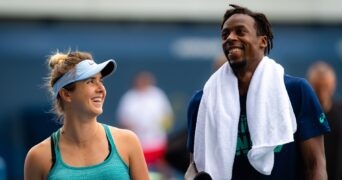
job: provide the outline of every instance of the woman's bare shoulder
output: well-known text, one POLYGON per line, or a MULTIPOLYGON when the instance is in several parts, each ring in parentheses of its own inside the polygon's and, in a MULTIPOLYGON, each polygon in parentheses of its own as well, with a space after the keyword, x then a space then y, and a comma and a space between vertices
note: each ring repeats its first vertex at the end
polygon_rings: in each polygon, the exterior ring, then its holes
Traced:
POLYGON ((116 139, 126 141, 137 141, 138 139, 137 135, 132 131, 127 129, 123 129, 111 126, 109 126, 112 134, 115 138, 116 139))
POLYGON ((50 137, 49 137, 31 148, 28 152, 25 161, 25 177, 44 177, 47 175, 52 163, 51 158, 52 160, 51 150, 50 137))
POLYGON ((32 156, 32 158, 36 158, 43 159, 47 156, 51 157, 51 142, 50 138, 51 137, 47 138, 41 142, 32 147, 29 151, 27 155, 28 156, 32 156))

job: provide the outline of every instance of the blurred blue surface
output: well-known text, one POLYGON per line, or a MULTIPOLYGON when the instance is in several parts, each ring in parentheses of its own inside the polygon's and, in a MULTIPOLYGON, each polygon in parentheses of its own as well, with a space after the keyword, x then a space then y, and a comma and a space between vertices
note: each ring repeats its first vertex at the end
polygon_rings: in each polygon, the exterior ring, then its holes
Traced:
POLYGON ((0 180, 6 180, 7 177, 6 172, 6 164, 3 158, 0 156, 0 180))

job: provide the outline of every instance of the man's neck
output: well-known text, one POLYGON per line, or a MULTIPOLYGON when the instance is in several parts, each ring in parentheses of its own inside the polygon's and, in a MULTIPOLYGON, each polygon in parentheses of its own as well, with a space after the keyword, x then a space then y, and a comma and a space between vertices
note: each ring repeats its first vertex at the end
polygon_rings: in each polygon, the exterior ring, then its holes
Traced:
POLYGON ((245 67, 242 67, 237 69, 233 69, 234 73, 236 76, 238 80, 238 84, 240 95, 245 95, 247 94, 249 85, 255 71, 258 65, 261 61, 262 59, 258 60, 255 60, 248 63, 247 63, 245 67))
POLYGON ((251 79, 253 75, 253 72, 246 72, 243 74, 241 74, 237 76, 238 80, 238 84, 239 92, 240 95, 247 95, 248 90, 251 79))

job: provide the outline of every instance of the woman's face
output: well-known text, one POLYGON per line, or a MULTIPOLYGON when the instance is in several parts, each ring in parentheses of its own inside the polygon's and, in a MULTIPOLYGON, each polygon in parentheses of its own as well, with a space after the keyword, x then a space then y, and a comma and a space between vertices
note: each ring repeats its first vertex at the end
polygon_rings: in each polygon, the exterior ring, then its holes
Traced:
POLYGON ((71 92, 71 106, 76 113, 83 113, 88 114, 92 116, 96 116, 100 115, 103 111, 102 107, 104 103, 106 95, 106 90, 103 84, 102 77, 101 73, 99 73, 94 76, 84 80, 76 82, 76 86, 74 91, 71 92))

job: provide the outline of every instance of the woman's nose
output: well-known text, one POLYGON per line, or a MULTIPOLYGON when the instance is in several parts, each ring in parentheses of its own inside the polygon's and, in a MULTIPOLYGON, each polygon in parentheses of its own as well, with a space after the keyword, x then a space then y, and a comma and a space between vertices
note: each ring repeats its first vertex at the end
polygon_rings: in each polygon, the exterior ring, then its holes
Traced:
POLYGON ((96 86, 97 84, 97 91, 105 91, 105 87, 103 83, 101 82, 103 81, 97 81, 96 86))

